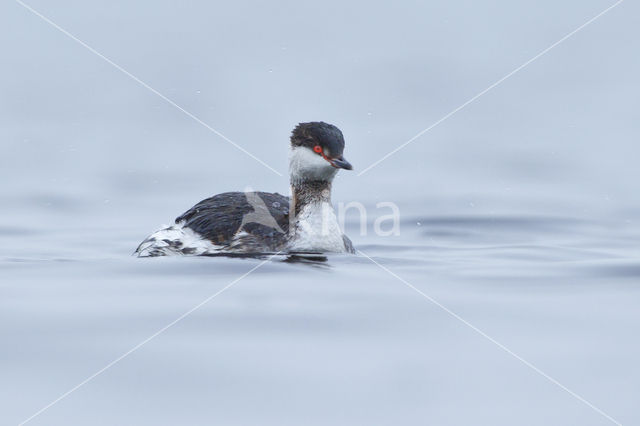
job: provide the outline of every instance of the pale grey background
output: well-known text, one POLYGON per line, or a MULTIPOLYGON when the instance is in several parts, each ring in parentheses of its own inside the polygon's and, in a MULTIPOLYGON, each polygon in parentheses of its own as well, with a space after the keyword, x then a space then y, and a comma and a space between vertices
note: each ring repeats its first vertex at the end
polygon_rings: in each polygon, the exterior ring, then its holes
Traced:
MULTIPOLYGON (((640 5, 628 0, 363 176, 342 172, 335 185, 334 201, 363 201, 372 221, 379 201, 394 201, 403 212, 400 237, 358 236, 354 214, 346 229, 357 246, 625 425, 638 423, 638 346, 640 169, 639 121, 640 93, 640 5)), ((15 2, 0 3, 0 201, 0 424, 17 424, 170 321, 254 266, 258 261, 230 259, 133 259, 128 256, 145 235, 208 195, 247 187, 287 193, 287 178, 277 176, 15 2)), ((609 424, 608 420, 531 370, 363 258, 336 257, 320 268, 278 262, 264 266, 208 305, 32 421, 31 425, 142 424, 368 424, 508 424, 609 424)), ((340 126, 347 140, 346 156, 360 171, 613 3, 609 1, 441 1, 357 2, 55 1, 31 0, 29 5, 285 174, 289 130, 299 121, 324 120, 340 126)))

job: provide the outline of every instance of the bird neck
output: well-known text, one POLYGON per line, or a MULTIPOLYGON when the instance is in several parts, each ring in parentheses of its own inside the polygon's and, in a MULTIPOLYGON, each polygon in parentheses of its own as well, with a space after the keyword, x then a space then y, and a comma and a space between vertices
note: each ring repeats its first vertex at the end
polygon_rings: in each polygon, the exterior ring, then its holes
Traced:
POLYGON ((298 216, 305 206, 316 204, 319 205, 326 203, 331 204, 331 182, 324 180, 301 180, 293 183, 292 186, 292 204, 291 209, 295 216, 298 216))

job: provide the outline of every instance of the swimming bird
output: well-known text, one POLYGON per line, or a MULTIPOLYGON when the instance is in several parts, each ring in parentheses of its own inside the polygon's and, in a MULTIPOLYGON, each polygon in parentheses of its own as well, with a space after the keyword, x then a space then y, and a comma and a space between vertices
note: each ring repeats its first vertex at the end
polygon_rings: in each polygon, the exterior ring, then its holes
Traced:
POLYGON ((219 194, 201 201, 177 218, 174 225, 162 228, 149 236, 139 245, 134 254, 141 257, 172 255, 205 255, 289 253, 354 253, 352 242, 340 229, 331 201, 331 188, 334 177, 340 169, 352 170, 351 164, 343 157, 344 139, 342 132, 335 126, 324 122, 299 123, 293 130, 290 139, 289 170, 291 197, 276 193, 258 192, 228 192, 219 194))

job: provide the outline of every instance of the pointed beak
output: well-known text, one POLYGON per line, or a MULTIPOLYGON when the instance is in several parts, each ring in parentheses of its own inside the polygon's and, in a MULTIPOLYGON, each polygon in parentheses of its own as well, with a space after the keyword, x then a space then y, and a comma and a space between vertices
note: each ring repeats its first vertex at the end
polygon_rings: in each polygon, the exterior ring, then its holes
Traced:
POLYGON ((346 160, 341 155, 341 157, 333 159, 330 160, 331 165, 334 167, 343 169, 348 170, 352 170, 352 165, 346 160))

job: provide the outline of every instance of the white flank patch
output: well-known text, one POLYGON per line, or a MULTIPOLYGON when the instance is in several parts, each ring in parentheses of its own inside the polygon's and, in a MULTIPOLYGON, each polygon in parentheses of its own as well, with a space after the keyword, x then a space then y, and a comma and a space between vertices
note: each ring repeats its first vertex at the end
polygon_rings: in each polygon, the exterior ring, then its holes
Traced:
POLYGON ((185 228, 182 223, 158 230, 145 239, 134 253, 141 257, 168 255, 185 255, 183 254, 195 255, 212 254, 219 253, 222 248, 221 246, 215 245, 208 240, 201 238, 201 236, 189 228, 185 228))

